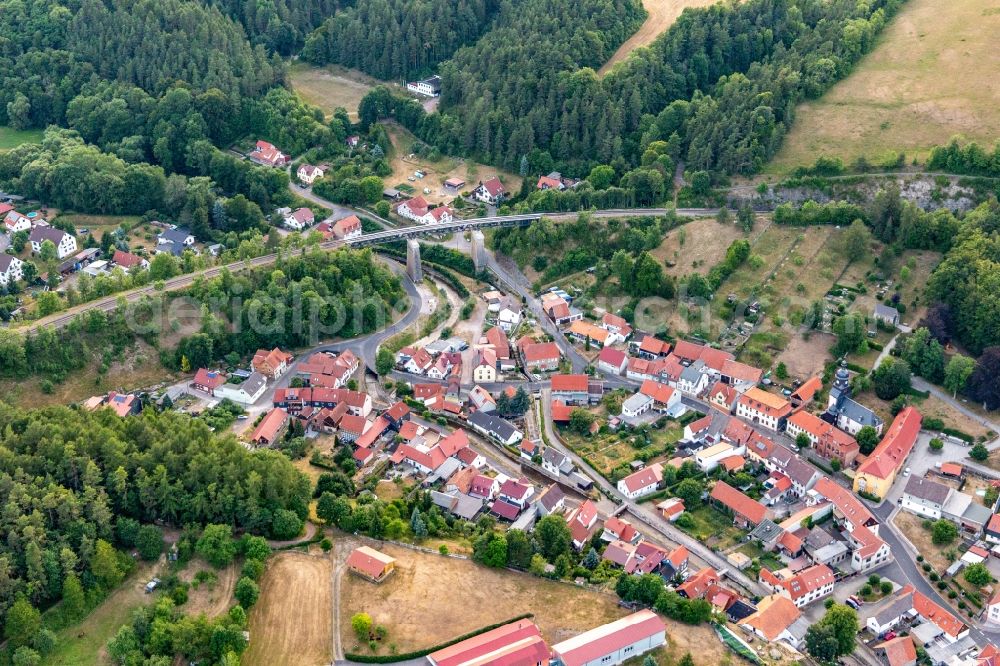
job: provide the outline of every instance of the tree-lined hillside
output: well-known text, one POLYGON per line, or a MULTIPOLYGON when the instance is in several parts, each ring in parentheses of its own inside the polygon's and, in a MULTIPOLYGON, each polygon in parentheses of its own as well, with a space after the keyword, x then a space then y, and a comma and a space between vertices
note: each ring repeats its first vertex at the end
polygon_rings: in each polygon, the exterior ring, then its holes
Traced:
MULTIPOLYGON (((452 56, 459 47, 472 43, 489 27, 501 4, 499 0, 360 0, 355 6, 339 12, 308 37, 302 57, 315 64, 333 63, 359 69, 375 77, 390 80, 413 77, 428 73, 442 61, 452 56)), ((513 11, 513 3, 507 2, 506 11, 513 11)))
POLYGON ((441 67, 444 85, 440 111, 405 120, 421 137, 448 152, 469 154, 516 169, 522 157, 536 151, 547 153, 562 170, 584 175, 596 162, 634 167, 650 142, 668 141, 671 159, 681 159, 694 168, 751 174, 775 153, 791 120, 795 103, 820 95, 848 72, 872 46, 876 36, 900 5, 900 0, 858 3, 848 0, 753 0, 688 11, 647 49, 639 51, 603 79, 593 72, 636 27, 642 11, 635 3, 594 0, 573 3, 549 0, 524 6, 515 17, 498 16, 496 27, 472 46, 462 49, 441 67))

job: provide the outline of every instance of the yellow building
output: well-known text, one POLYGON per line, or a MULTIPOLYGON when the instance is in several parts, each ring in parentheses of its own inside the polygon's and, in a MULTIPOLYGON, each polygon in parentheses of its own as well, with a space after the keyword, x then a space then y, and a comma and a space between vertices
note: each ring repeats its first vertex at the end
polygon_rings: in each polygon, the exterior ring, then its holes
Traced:
POLYGON ((922 416, 915 408, 908 406, 897 415, 883 439, 864 462, 859 466, 854 481, 853 491, 882 498, 886 496, 900 470, 903 466, 916 441, 922 422, 922 416))

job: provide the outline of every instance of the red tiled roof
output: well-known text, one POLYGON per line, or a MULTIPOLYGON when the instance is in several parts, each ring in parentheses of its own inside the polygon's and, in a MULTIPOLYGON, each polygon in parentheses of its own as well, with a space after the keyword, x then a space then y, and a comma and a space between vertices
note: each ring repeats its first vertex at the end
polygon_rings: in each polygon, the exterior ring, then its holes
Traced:
POLYGON ((920 430, 922 419, 921 413, 911 406, 907 406, 895 417, 886 434, 867 459, 858 469, 859 474, 865 473, 883 479, 898 471, 913 448, 920 430))
POLYGON ((723 481, 717 481, 711 493, 711 498, 725 506, 738 515, 755 524, 759 524, 766 517, 767 511, 765 507, 723 481))
POLYGON ((888 666, 906 666, 914 662, 917 658, 916 650, 911 636, 897 636, 897 637, 874 646, 875 650, 884 652, 888 666))
POLYGON ((771 595, 761 600, 758 604, 756 612, 744 620, 744 624, 753 627, 765 637, 769 642, 776 639, 801 616, 801 612, 791 600, 779 595, 771 595))
POLYGON ((402 401, 398 401, 385 411, 384 415, 396 421, 403 419, 411 411, 408 405, 402 401))
POLYGON ((637 531, 629 522, 616 517, 611 517, 606 520, 604 524, 604 528, 615 535, 620 539, 626 541, 630 541, 636 536, 637 531))
POLYGON ((712 416, 709 414, 695 421, 691 422, 688 426, 693 434, 707 430, 711 426, 712 420, 712 416))
POLYGON ((553 342, 546 342, 544 343, 534 343, 526 345, 522 348, 522 353, 526 362, 529 363, 554 360, 558 360, 561 356, 559 348, 557 344, 553 342))
POLYGON ((135 266, 141 265, 144 260, 143 258, 131 253, 120 250, 115 250, 112 261, 115 264, 127 270, 135 266))
POLYGON ((942 463, 940 470, 942 474, 953 476, 961 476, 963 472, 963 466, 957 463, 952 462, 942 463))
POLYGON ((495 501, 491 507, 491 512, 501 517, 511 521, 515 520, 522 509, 516 505, 500 499, 495 501))
POLYGON ((621 481, 630 493, 634 493, 645 488, 659 484, 662 480, 662 466, 654 464, 637 471, 623 478, 621 481))
POLYGON ((395 559, 376 550, 367 546, 362 546, 353 550, 349 555, 346 561, 347 566, 352 569, 362 573, 370 578, 377 579, 382 575, 386 567, 391 565, 395 559))
POLYGON ((505 192, 503 185, 497 177, 493 177, 482 183, 482 186, 490 195, 495 197, 505 192))
POLYGON ((588 392, 588 376, 584 374, 567 375, 563 374, 556 374, 551 377, 551 391, 588 392))
POLYGON ((573 409, 560 400, 553 400, 550 407, 551 417, 554 422, 568 422, 573 409))
POLYGON ((718 574, 712 567, 706 567, 687 579, 684 583, 677 587, 677 592, 682 593, 690 599, 698 599, 702 598, 710 586, 718 582, 719 578, 718 574))
POLYGON ((908 584, 900 592, 901 596, 911 591, 913 595, 913 607, 916 612, 927 621, 931 621, 954 639, 968 627, 964 623, 949 612, 945 610, 908 584))
POLYGON ((283 409, 279 408, 275 408, 259 423, 250 436, 250 441, 257 441, 263 439, 269 442, 273 442, 277 434, 288 420, 288 413, 283 409))
POLYGON ((625 353, 610 347, 604 347, 601 351, 597 358, 598 363, 602 362, 616 368, 621 368, 623 364, 627 362, 627 357, 625 353))
POLYGON ((206 386, 214 389, 220 386, 226 382, 226 377, 224 373, 217 371, 212 371, 204 368, 200 368, 193 379, 193 383, 202 386, 206 386))
POLYGON ((789 396, 802 402, 810 402, 818 391, 822 388, 822 382, 821 378, 817 376, 813 376, 796 389, 796 390, 789 396))
POLYGON ((639 346, 639 350, 654 355, 662 355, 666 353, 670 350, 670 344, 653 336, 647 335, 643 339, 639 346))
POLYGON ((728 359, 723 362, 721 370, 722 375, 736 379, 740 381, 757 383, 762 379, 763 370, 754 367, 731 359, 728 359))
POLYGON ((743 457, 739 455, 731 455, 719 461, 719 464, 729 472, 733 472, 741 469, 745 466, 745 461, 743 457))
MULTIPOLYGON (((374 422, 371 427, 364 431, 362 435, 355 440, 355 445, 360 448, 370 448, 382 435, 387 429, 389 425, 388 420, 381 415, 374 422)), ((344 417, 346 420, 349 415, 344 417)))
POLYGON ((810 593, 833 583, 835 578, 832 570, 826 564, 818 564, 803 570, 791 578, 784 582, 784 586, 788 591, 794 601, 810 593))
POLYGON ((656 403, 665 404, 669 403, 674 393, 674 389, 669 386, 650 379, 646 379, 641 386, 639 392, 644 395, 651 397, 656 403))

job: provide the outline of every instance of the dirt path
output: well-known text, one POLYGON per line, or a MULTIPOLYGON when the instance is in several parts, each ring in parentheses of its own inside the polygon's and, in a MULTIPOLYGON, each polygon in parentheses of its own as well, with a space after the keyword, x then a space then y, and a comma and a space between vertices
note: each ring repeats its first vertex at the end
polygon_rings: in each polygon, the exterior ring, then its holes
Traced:
POLYGON ((670 27, 686 7, 704 7, 715 4, 716 0, 643 0, 643 5, 649 16, 636 33, 622 44, 615 53, 599 71, 600 76, 606 74, 615 64, 624 60, 636 48, 649 45, 654 39, 670 27))

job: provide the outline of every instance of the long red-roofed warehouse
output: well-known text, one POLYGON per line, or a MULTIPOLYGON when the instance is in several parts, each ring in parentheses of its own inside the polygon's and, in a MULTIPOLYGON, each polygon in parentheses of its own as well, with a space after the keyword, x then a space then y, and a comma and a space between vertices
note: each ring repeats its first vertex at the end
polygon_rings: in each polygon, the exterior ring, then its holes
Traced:
POLYGON ((538 628, 531 620, 523 619, 502 626, 433 652, 426 657, 431 666, 547 666, 549 662, 549 651, 538 628))
POLYGON ((367 546, 360 546, 352 551, 346 561, 347 567, 353 572, 373 582, 380 582, 390 575, 395 567, 396 559, 367 546))
POLYGON ((573 638, 554 645, 552 649, 553 655, 565 666, 615 666, 627 660, 664 645, 666 640, 666 627, 661 618, 651 611, 643 610, 626 617, 590 630, 573 638))

